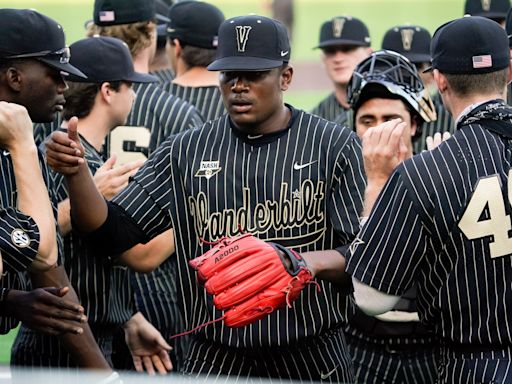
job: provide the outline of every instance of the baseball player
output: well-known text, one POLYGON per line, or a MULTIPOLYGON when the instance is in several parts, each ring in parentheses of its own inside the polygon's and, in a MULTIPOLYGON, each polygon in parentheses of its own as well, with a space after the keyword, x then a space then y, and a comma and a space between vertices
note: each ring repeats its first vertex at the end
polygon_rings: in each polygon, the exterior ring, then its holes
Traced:
POLYGON ((319 103, 311 112, 330 121, 342 124, 352 120, 349 110, 350 106, 347 101, 347 86, 350 80, 353 71, 357 64, 369 56, 372 51, 370 47, 371 42, 369 32, 365 24, 359 19, 349 16, 339 16, 323 23, 320 32, 320 41, 318 46, 322 51, 322 59, 327 73, 334 86, 334 91, 326 98, 319 103))
POLYGON ((229 115, 206 123, 203 127, 178 134, 165 142, 137 174, 127 188, 107 204, 97 192, 86 168, 73 153, 80 146, 74 133, 55 132, 48 141, 47 159, 57 171, 67 174, 73 216, 93 242, 107 235, 115 253, 136 242, 145 241, 172 226, 175 233, 178 284, 181 306, 188 330, 203 325, 192 337, 190 349, 182 372, 214 378, 219 375, 347 382, 353 381, 352 365, 346 349, 342 327, 345 320, 347 298, 343 278, 344 258, 335 248, 353 240, 359 226, 358 217, 362 207, 362 191, 365 185, 359 141, 350 130, 284 104, 282 92, 288 89, 294 70, 289 66, 290 48, 285 27, 278 21, 255 15, 227 19, 220 27, 218 56, 208 69, 221 71, 220 86, 229 115), (198 285, 194 270, 188 266, 188 261, 202 254, 212 246, 208 244, 242 231, 291 247, 300 252, 318 280, 320 292, 313 286, 306 287, 291 309, 279 310, 245 328, 228 328, 219 321, 206 325, 221 316, 202 287, 198 285))
POLYGON ((213 5, 199 1, 186 0, 175 4, 170 9, 167 37, 168 45, 167 49, 176 77, 172 82, 165 85, 164 89, 190 103, 198 109, 204 121, 213 120, 225 113, 225 110, 219 88, 218 74, 208 71, 206 67, 214 60, 218 41, 218 29, 224 18, 222 11, 213 5))
MULTIPOLYGON (((510 56, 506 34, 497 23, 481 17, 465 17, 442 25, 434 34, 432 42, 432 65, 435 79, 445 104, 456 121, 457 130, 452 137, 431 151, 422 153, 398 165, 386 184, 383 176, 369 177, 366 196, 373 195, 372 189, 385 185, 370 215, 349 252, 347 270, 353 277, 356 301, 361 308, 373 315, 390 310, 406 290, 416 284, 419 317, 440 339, 440 357, 437 369, 437 383, 456 383, 509 382, 512 378, 510 333, 512 296, 508 288, 512 267, 511 248, 508 230, 510 226, 510 186, 509 179, 511 154, 512 110, 504 102, 506 87, 510 74, 510 56)), ((404 125, 394 119, 375 129, 367 139, 378 141, 388 155, 380 158, 381 168, 392 169, 400 159, 400 150, 391 133, 404 125)))
POLYGON ((3 108, 2 151, 0 157, 2 176, 0 187, 2 209, 5 213, 1 232, 14 223, 16 227, 10 234, 10 248, 1 248, 5 259, 12 268, 1 281, 2 313, 1 319, 2 334, 17 324, 9 315, 27 322, 27 325, 50 334, 73 330, 78 333, 64 333, 60 339, 69 351, 78 366, 110 370, 97 345, 87 323, 78 323, 71 329, 64 328, 51 317, 63 320, 67 317, 58 310, 62 300, 57 300, 51 295, 62 296, 76 304, 68 309, 78 312, 68 319, 84 320, 76 295, 62 266, 58 266, 61 262, 61 239, 56 227, 56 203, 54 191, 45 163, 41 158, 39 176, 29 164, 37 159, 38 154, 27 128, 31 127, 26 111, 32 120, 42 122, 51 121, 64 104, 63 92, 67 88, 63 76, 86 77, 69 63, 69 51, 65 46, 65 39, 62 27, 53 20, 32 10, 0 9, 0 68, 1 74, 0 89, 3 108), (41 286, 45 287, 52 286, 57 288, 48 290, 38 290, 28 295, 19 294, 18 290, 41 286), (27 210, 33 217, 24 217, 24 226, 17 227, 16 219, 21 219, 17 212, 27 210), (22 155, 28 157, 20 163, 18 141, 24 144, 22 155), (30 284, 25 270, 31 266, 30 284), (28 173, 19 172, 24 167, 28 173), (31 198, 33 203, 26 204, 31 198))
MULTIPOLYGON (((154 77, 134 72, 130 53, 124 42, 113 38, 98 37, 81 40, 71 45, 70 52, 72 56, 70 62, 88 76, 85 83, 72 82, 64 95, 67 101, 62 116, 67 123, 73 116, 78 116, 85 149, 85 155, 92 174, 104 174, 95 180, 105 197, 110 198, 127 183, 128 177, 134 173, 141 164, 130 164, 110 172, 104 167, 101 152, 104 140, 109 131, 124 122, 130 110, 135 96, 131 86, 132 82, 156 82, 154 77)), ((149 323, 141 325, 130 304, 131 301, 128 276, 126 269, 96 258, 92 249, 87 247, 77 233, 72 230, 69 213, 69 202, 63 176, 53 173, 53 180, 59 203, 58 225, 64 236, 64 245, 63 262, 72 284, 85 310, 92 332, 106 359, 111 363, 112 341, 115 329, 123 324, 127 327, 151 327, 140 334, 149 334, 145 344, 150 345, 149 338, 153 337, 160 340, 160 350, 171 349, 149 323)), ((21 327, 12 350, 12 363, 16 365, 30 365, 71 367, 75 365, 70 355, 60 344, 58 339, 21 327), (33 357, 34 345, 39 351, 36 363, 33 357)), ((170 370, 170 363, 166 352, 161 354, 167 359, 163 361, 170 370)), ((153 354, 146 350, 148 357, 153 354)), ((158 354, 152 360, 159 359, 158 354)))
POLYGON ((427 137, 434 137, 436 132, 453 134, 455 128, 451 116, 444 106, 434 80, 431 72, 423 72, 430 64, 431 59, 430 50, 431 37, 429 32, 425 29, 419 26, 406 25, 408 26, 397 26, 390 29, 385 33, 382 43, 382 49, 395 51, 403 55, 415 65, 420 76, 431 96, 435 106, 437 118, 433 121, 424 124, 420 139, 414 142, 414 152, 419 153, 423 150, 427 149, 427 137))
MULTIPOLYGON (((135 84, 136 100, 128 117, 126 126, 117 128, 110 136, 110 153, 117 153, 119 163, 141 159, 145 159, 170 135, 202 125, 202 120, 197 110, 192 105, 165 91, 155 84, 135 84)), ((120 38, 127 43, 131 51, 135 67, 138 71, 147 72, 149 63, 155 49, 155 26, 152 21, 155 15, 154 2, 145 0, 96 0, 94 8, 94 23, 88 32, 89 36, 96 34, 120 38)), ((175 267, 175 258, 169 258, 152 274, 135 274, 132 278, 136 308, 167 338, 184 330, 177 305, 175 267)), ((175 367, 179 367, 180 359, 186 352, 186 337, 175 341, 171 355, 175 367)), ((120 353, 120 359, 128 355, 125 353, 120 353)), ((126 363, 118 362, 122 367, 126 363)), ((121 343, 125 336, 121 335, 121 343)))
POLYGON ((495 21, 504 27, 505 25, 505 19, 508 11, 511 6, 510 0, 466 0, 464 10, 464 15, 480 16, 488 18, 495 21))
MULTIPOLYGON (((356 382, 361 383, 434 383, 436 374, 435 338, 419 322, 416 310, 415 290, 411 288, 393 310, 377 318, 366 315, 356 307, 354 316, 350 318, 346 331, 347 343, 354 363, 356 382)), ((420 137, 423 124, 436 118, 433 104, 413 64, 404 57, 392 51, 377 51, 358 65, 355 70, 348 89, 348 99, 354 112, 354 126, 358 136, 362 139, 366 133, 374 127, 392 119, 400 118, 404 123, 401 140, 408 158, 413 154, 413 142, 420 137)), ((363 150, 366 171, 371 171, 373 158, 369 155, 381 149, 368 144, 363 139, 363 150)))

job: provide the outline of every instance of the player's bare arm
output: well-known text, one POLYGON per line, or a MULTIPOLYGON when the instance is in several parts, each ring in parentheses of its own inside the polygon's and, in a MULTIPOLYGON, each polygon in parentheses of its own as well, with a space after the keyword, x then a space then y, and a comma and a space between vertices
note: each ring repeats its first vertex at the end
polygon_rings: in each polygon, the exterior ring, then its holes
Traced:
POLYGON ((32 217, 36 223, 40 232, 40 242, 37 256, 32 265, 32 270, 44 270, 49 268, 57 262, 57 248, 55 227, 52 210, 46 186, 42 178, 39 164, 37 148, 33 140, 32 123, 25 107, 12 103, 0 102, 0 144, 9 151, 13 162, 18 194, 18 206, 20 211, 32 217))
POLYGON ((146 244, 139 244, 124 252, 122 254, 119 259, 119 262, 131 268, 132 270, 143 273, 148 273, 153 271, 171 255, 175 252, 174 233, 173 229, 169 229, 154 238, 146 244))
POLYGON ((69 122, 67 133, 63 132, 53 132, 46 144, 46 153, 48 165, 56 171, 65 175, 70 199, 70 206, 73 217, 76 222, 76 229, 84 233, 90 232, 101 226, 107 217, 107 205, 105 200, 97 188, 83 157, 83 149, 80 143, 76 118, 72 118, 69 122))

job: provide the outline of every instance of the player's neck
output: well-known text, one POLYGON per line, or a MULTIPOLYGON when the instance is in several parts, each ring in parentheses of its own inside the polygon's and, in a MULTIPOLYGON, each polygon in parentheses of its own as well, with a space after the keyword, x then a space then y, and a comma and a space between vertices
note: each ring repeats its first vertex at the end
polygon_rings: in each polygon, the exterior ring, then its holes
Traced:
POLYGON ((446 107, 451 113, 454 120, 457 120, 461 115, 469 106, 483 103, 490 100, 498 99, 502 99, 506 100, 506 94, 493 93, 491 94, 485 94, 473 95, 462 98, 459 96, 453 96, 446 100, 447 104, 446 107))
POLYGON ((85 117, 79 119, 78 126, 79 131, 82 136, 99 152, 101 152, 103 144, 107 135, 112 129, 114 127, 111 127, 107 117, 107 113, 101 112, 97 109, 93 109, 89 115, 85 117))
POLYGON ((203 67, 195 67, 187 68, 183 66, 177 65, 176 76, 173 83, 183 86, 194 87, 219 86, 218 73, 210 71, 203 67))
POLYGON ((138 54, 133 57, 133 61, 134 69, 137 72, 147 74, 149 73, 149 64, 151 60, 150 53, 148 49, 145 49, 138 54))
POLYGON ((166 54, 164 49, 164 51, 163 52, 159 51, 158 50, 154 57, 149 66, 149 71, 152 73, 161 70, 169 69, 170 68, 169 61, 166 54))
POLYGON ((336 83, 334 92, 337 100, 340 105, 345 109, 350 109, 350 106, 347 101, 347 86, 338 84, 337 85, 336 83))

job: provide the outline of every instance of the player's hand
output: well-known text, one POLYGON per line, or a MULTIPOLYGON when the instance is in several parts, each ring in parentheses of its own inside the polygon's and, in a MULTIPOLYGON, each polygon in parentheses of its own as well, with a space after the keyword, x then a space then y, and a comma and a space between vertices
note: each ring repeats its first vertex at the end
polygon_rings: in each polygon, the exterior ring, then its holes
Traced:
POLYGON ((413 155, 403 140, 403 134, 406 124, 399 119, 394 119, 367 130, 363 136, 362 143, 363 149, 364 167, 369 184, 384 185, 398 164, 413 155))
POLYGON ((114 167, 117 160, 117 155, 113 154, 96 172, 93 179, 99 191, 105 198, 109 200, 128 185, 129 178, 135 174, 145 161, 139 160, 123 164, 122 166, 115 168, 114 167))
POLYGON ((0 144, 7 150, 12 151, 18 148, 25 149, 30 145, 35 146, 33 135, 33 128, 32 123, 26 108, 18 104, 1 101, 0 104, 0 144))
POLYGON ((441 144, 444 141, 448 140, 451 136, 452 135, 448 132, 444 132, 441 136, 441 132, 436 132, 433 137, 431 136, 427 136, 426 140, 427 150, 429 151, 435 148, 441 144))
POLYGON ((68 125, 67 132, 59 131, 55 131, 45 140, 46 156, 48 165, 55 171, 65 175, 72 175, 77 173, 81 165, 85 164, 84 155, 84 149, 81 143, 78 133, 78 119, 74 117, 69 120, 68 125))
POLYGON ((83 334, 82 324, 86 323, 87 319, 84 313, 84 308, 74 303, 63 298, 69 291, 69 287, 59 288, 49 287, 51 288, 39 288, 28 292, 22 291, 12 290, 8 293, 5 305, 5 310, 6 314, 14 317, 19 320, 28 327, 40 332, 51 335, 58 335, 66 333, 83 334))
POLYGON ((145 370, 151 375, 155 375, 155 369, 159 374, 164 375, 173 369, 173 367, 168 353, 172 348, 164 339, 158 330, 145 319, 143 315, 139 312, 134 315, 124 326, 125 332, 125 340, 131 352, 136 371, 141 372, 145 370))

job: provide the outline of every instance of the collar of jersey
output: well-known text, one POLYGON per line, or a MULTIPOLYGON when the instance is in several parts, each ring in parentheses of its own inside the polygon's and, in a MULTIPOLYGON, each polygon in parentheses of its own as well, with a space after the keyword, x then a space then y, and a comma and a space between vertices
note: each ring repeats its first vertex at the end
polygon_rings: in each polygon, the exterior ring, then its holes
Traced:
POLYGON ((291 112, 291 117, 288 124, 285 129, 279 131, 264 135, 260 135, 255 138, 250 138, 251 135, 240 131, 240 130, 235 127, 230 117, 228 115, 230 127, 234 135, 246 143, 255 146, 260 146, 265 145, 271 143, 275 141, 279 138, 285 135, 291 128, 295 122, 298 115, 298 111, 294 107, 290 105, 285 103, 285 105, 291 112))

